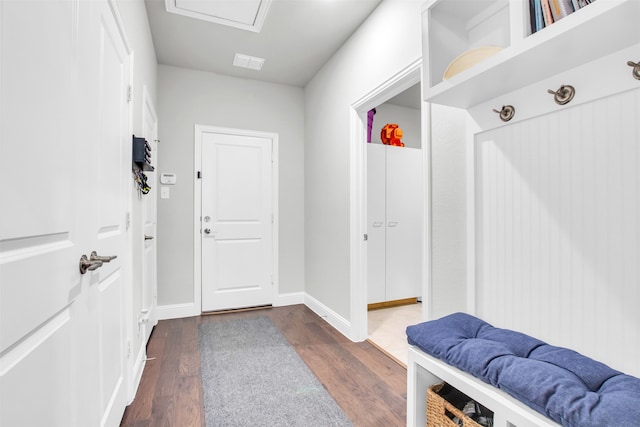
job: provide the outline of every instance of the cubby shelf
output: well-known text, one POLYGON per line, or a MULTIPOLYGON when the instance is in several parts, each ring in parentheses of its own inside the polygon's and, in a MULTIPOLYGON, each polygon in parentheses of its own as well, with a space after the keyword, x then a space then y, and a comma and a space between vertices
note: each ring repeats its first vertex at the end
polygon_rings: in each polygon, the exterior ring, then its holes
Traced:
POLYGON ((439 10, 451 10, 455 6, 464 9, 460 0, 433 0, 423 8, 423 44, 425 51, 425 60, 429 65, 424 67, 424 101, 466 109, 496 97, 597 59, 603 56, 640 42, 640 33, 637 20, 640 15, 640 0, 598 0, 534 34, 530 34, 528 0, 499 0, 491 2, 483 1, 486 10, 479 12, 470 9, 466 14, 452 15, 439 10), (447 80, 442 81, 442 72, 447 63, 464 51, 479 44, 497 44, 505 49, 447 80), (476 31, 474 21, 485 21, 488 28, 483 31, 476 31), (451 52, 445 41, 448 36, 458 41, 451 43, 458 52, 451 52), (477 17, 481 14, 486 15, 488 9, 495 11, 493 15, 477 17), (444 28, 455 35, 443 34, 444 28), (496 25, 501 25, 502 29, 496 29, 496 25))

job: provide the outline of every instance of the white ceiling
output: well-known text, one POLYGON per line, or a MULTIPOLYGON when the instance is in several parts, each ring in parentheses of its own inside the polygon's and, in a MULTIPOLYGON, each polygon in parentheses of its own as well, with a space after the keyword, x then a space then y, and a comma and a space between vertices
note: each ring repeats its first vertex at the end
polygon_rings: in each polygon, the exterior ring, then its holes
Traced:
MULTIPOLYGON (((159 63, 200 70, 231 76, 302 87, 306 85, 316 73, 371 13, 382 0, 272 0, 260 33, 254 32, 167 12, 164 0, 145 0, 152 35, 159 63), (232 65, 236 53, 265 58, 264 65, 261 71, 238 68, 232 65)), ((189 0, 190 7, 201 1, 206 10, 206 3, 224 2, 224 0, 189 0)), ((232 0, 238 2, 250 0, 232 0)))

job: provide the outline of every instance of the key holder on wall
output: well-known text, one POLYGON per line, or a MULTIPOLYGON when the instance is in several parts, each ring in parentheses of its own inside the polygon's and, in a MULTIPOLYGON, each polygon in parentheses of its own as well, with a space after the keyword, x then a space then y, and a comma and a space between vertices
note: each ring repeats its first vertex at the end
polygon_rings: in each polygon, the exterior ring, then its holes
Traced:
POLYGON ((556 91, 549 89, 547 92, 554 95, 554 101, 560 105, 564 105, 568 103, 573 99, 575 94, 575 90, 573 86, 569 85, 563 85, 556 91))
POLYGON ((636 79, 640 80, 640 61, 635 63, 632 61, 628 61, 627 64, 628 65, 632 67, 633 67, 632 72, 633 77, 636 79))
POLYGON ((502 106, 502 109, 499 111, 495 109, 493 109, 494 112, 499 114, 500 119, 504 122, 507 122, 512 119, 515 113, 515 108, 511 105, 502 106))
POLYGON ((137 186, 140 195, 147 194, 148 194, 151 189, 147 181, 147 177, 145 173, 141 170, 135 170, 134 173, 134 180, 137 186))

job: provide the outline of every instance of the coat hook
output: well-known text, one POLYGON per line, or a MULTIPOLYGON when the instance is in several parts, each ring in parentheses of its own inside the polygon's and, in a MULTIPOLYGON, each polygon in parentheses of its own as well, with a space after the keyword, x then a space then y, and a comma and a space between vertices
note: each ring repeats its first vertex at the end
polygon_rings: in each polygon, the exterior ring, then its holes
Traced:
POLYGON ((634 78, 640 80, 640 61, 636 63, 635 63, 632 61, 628 61, 627 64, 628 65, 632 67, 633 67, 632 74, 634 78))
POLYGON ((505 122, 506 122, 512 119, 515 113, 515 109, 514 107, 510 105, 502 106, 502 109, 499 111, 495 109, 493 109, 494 112, 499 114, 500 119, 505 122))
POLYGON ((548 90, 548 93, 553 94, 555 102, 560 105, 564 105, 570 102, 573 98, 575 94, 575 90, 573 86, 569 85, 563 85, 556 91, 548 90))

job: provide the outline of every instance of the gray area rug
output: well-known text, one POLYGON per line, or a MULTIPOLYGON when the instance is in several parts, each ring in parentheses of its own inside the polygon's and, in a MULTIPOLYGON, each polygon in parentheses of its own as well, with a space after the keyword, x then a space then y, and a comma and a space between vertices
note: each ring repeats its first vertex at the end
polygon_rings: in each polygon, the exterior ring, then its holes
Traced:
POLYGON ((341 409, 267 316, 199 324, 199 338, 206 427, 223 426, 243 427, 248 426, 294 426, 307 427, 352 426, 341 409))

